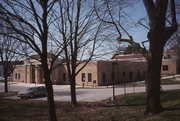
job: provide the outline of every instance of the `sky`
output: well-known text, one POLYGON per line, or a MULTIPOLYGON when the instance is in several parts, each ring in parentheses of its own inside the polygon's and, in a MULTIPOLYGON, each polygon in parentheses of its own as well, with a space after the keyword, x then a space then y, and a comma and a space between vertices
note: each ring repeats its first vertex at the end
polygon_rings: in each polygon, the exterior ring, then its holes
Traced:
POLYGON ((134 5, 127 10, 129 11, 132 23, 132 27, 129 31, 130 35, 133 36, 134 41, 139 42, 141 42, 147 40, 147 36, 148 30, 144 27, 136 23, 142 18, 146 18, 147 20, 147 14, 143 3, 142 0, 141 0, 134 5))
MULTIPOLYGON (((131 9, 135 11, 131 13, 134 15, 132 15, 132 19, 136 22, 142 18, 146 17, 147 19, 147 16, 145 8, 142 1, 139 2, 139 3, 132 7, 133 8, 131 9)), ((138 42, 139 42, 143 41, 147 39, 147 36, 146 38, 148 30, 140 25, 136 27, 135 27, 133 31, 132 32, 132 36, 133 36, 135 41, 138 42)))
MULTIPOLYGON (((138 22, 138 20, 145 17, 148 21, 148 18, 145 7, 144 8, 143 0, 139 0, 139 2, 136 2, 138 3, 134 5, 129 9, 132 19, 133 22, 138 22)), ((131 31, 130 32, 130 33, 133 37, 136 42, 140 42, 140 43, 145 40, 147 40, 147 35, 149 30, 148 30, 144 27, 140 25, 136 26, 138 27, 133 27, 131 31)), ((178 24, 180 20, 180 15, 178 14, 176 15, 177 19, 178 24)), ((180 0, 175 0, 176 5, 179 5, 180 5, 180 0)), ((149 45, 149 44, 147 43, 145 44, 148 49, 149 45)), ((178 7, 176 6, 176 13, 178 9, 177 9, 178 7)), ((134 24, 136 23, 132 23, 134 24)))
MULTIPOLYGON (((141 42, 147 40, 147 36, 148 30, 144 27, 140 25, 137 24, 137 23, 140 19, 146 17, 144 18, 148 19, 146 11, 143 3, 142 0, 135 0, 139 2, 137 2, 132 6, 128 7, 128 9, 124 11, 127 11, 127 15, 128 14, 130 19, 126 21, 125 19, 125 23, 122 23, 123 26, 127 26, 123 24, 129 24, 129 29, 127 29, 128 33, 132 36, 134 41, 140 43, 141 45, 141 42)), ((104 59, 109 59, 116 53, 116 49, 120 46, 128 46, 128 43, 123 43, 119 44, 115 42, 116 43, 111 43, 112 45, 109 50, 113 52, 109 55, 104 57, 106 58, 104 59)), ((129 38, 123 31, 122 33, 122 38, 124 38, 128 39, 129 38)), ((149 45, 148 42, 147 44, 146 42, 145 45, 148 49, 149 45)), ((108 48, 107 49, 108 51, 108 48)))

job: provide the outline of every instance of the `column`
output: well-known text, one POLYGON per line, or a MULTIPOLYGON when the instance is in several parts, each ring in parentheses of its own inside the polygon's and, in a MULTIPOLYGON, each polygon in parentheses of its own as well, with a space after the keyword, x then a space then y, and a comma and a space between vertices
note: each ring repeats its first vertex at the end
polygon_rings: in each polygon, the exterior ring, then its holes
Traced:
POLYGON ((27 65, 27 74, 26 72, 27 79, 27 83, 31 83, 32 81, 31 66, 32 65, 27 65))

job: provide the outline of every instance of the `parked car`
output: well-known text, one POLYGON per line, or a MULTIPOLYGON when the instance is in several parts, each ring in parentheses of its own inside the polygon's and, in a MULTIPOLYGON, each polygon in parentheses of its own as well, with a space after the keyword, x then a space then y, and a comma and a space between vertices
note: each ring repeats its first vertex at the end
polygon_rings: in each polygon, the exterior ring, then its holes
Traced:
POLYGON ((39 86, 37 87, 30 87, 25 90, 26 91, 21 91, 16 95, 22 99, 31 98, 43 96, 47 96, 47 91, 45 86, 39 86))
POLYGON ((0 76, 0 81, 3 82, 4 81, 4 77, 2 76, 0 76))
MULTIPOLYGON (((3 82, 5 81, 5 78, 2 76, 0 76, 0 81, 3 82)), ((10 81, 12 80, 12 77, 7 77, 7 80, 10 81)))

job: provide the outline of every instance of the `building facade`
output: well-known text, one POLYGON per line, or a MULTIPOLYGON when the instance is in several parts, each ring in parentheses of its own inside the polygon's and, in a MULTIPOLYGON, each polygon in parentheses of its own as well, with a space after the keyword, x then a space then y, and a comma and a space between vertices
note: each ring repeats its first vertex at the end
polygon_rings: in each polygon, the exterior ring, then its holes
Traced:
POLYGON ((8 71, 7 69, 8 73, 9 73, 11 74, 7 76, 12 77, 13 74, 12 74, 14 67, 14 66, 19 65, 23 65, 23 61, 0 61, 0 77, 4 77, 4 70, 3 63, 6 65, 8 65, 8 71))
MULTIPOLYGON (((104 61, 91 61, 80 71, 76 77, 76 85, 83 86, 93 86, 110 85, 113 83, 118 84, 126 82, 138 81, 145 80, 147 67, 147 63, 145 58, 140 54, 127 54, 125 55, 115 55, 110 59, 112 60, 104 61)), ((13 73, 13 81, 18 81, 28 83, 43 83, 44 79, 43 78, 43 73, 42 69, 41 64, 37 59, 32 59, 28 61, 24 61, 24 65, 16 65, 15 69, 13 73)), ((176 58, 174 58, 174 56, 170 57, 166 52, 165 54, 162 61, 162 65, 161 74, 164 75, 173 75, 178 73, 178 62, 176 58)), ((58 84, 62 85, 66 84, 70 84, 68 77, 68 74, 66 64, 62 64, 52 72, 51 76, 53 83, 54 84, 58 84)), ((82 67, 84 64, 84 62, 77 67, 77 70, 82 67)))

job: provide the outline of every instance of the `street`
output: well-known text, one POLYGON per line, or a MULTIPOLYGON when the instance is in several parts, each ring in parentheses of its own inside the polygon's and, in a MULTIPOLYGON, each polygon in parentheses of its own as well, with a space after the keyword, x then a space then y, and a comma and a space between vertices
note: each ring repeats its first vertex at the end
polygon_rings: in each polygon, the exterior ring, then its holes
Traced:
MULTIPOLYGON (((81 88, 76 89, 77 97, 77 101, 82 101, 91 102, 100 101, 104 99, 106 99, 112 97, 112 88, 101 87, 99 88, 90 88, 92 89, 84 88, 85 89, 81 88)), ((54 91, 54 99, 57 101, 70 101, 70 86, 68 85, 53 85, 54 91)), ((13 82, 9 84, 9 91, 13 91, 18 92, 26 89, 29 87, 37 86, 41 86, 44 84, 30 84, 15 82, 13 82)), ((132 93, 145 92, 145 87, 130 87, 126 88, 126 93, 132 93)), ((167 90, 180 89, 180 84, 175 84, 177 85, 162 85, 162 89, 165 90, 167 90)), ((115 95, 120 95, 124 94, 124 88, 115 88, 115 95)), ((4 83, 0 83, 0 92, 3 92, 4 90, 4 83)), ((41 98, 37 98, 32 100, 47 100, 47 98, 45 97, 41 98)), ((20 99, 20 98, 16 96, 8 97, 8 98, 15 99, 20 99)))

